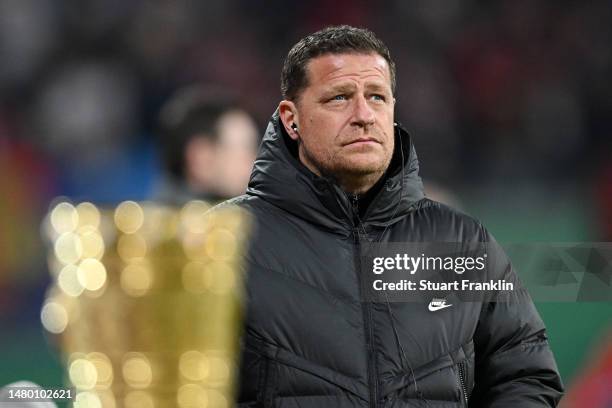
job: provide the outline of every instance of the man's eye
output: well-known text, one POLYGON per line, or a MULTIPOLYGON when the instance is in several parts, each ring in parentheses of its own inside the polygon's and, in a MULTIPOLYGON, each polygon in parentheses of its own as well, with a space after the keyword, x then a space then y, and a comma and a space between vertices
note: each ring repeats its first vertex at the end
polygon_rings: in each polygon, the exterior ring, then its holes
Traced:
POLYGON ((332 100, 347 100, 346 95, 337 95, 333 97, 332 100))
POLYGON ((377 101, 384 101, 387 99, 382 95, 378 94, 374 94, 370 97, 373 99, 377 101))

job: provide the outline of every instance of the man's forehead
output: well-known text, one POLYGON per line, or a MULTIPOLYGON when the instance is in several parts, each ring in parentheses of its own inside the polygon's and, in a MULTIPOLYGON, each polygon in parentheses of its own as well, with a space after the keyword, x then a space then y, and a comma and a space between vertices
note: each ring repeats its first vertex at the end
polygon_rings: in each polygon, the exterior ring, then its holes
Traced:
POLYGON ((390 69, 386 59, 376 52, 366 53, 359 53, 327 53, 310 60, 307 65, 307 76, 310 84, 314 81, 333 81, 344 77, 355 76, 367 77, 384 79, 390 82, 390 69))

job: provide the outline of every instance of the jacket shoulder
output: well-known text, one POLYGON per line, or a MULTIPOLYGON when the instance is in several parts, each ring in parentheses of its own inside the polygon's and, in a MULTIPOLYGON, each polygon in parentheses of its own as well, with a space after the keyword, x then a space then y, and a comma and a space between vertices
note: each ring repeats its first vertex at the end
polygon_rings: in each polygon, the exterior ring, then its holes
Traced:
POLYGON ((248 205, 249 201, 255 197, 247 195, 248 194, 244 194, 239 196, 226 200, 214 206, 211 210, 217 210, 232 206, 244 207, 248 205))
POLYGON ((460 210, 443 203, 432 200, 428 198, 423 198, 416 203, 414 210, 413 215, 420 225, 424 225, 432 229, 440 231, 444 230, 451 231, 460 236, 473 238, 477 237, 479 241, 489 241, 490 235, 480 220, 460 210))
POLYGON ((431 212, 433 214, 437 213, 440 216, 452 216, 463 221, 467 223, 473 223, 480 226, 482 225, 480 221, 475 217, 461 210, 446 204, 427 198, 423 198, 416 203, 415 208, 417 211, 419 210, 431 212))
POLYGON ((248 194, 244 194, 218 204, 209 210, 211 212, 221 211, 232 207, 237 208, 246 212, 259 228, 263 225, 273 225, 278 222, 279 218, 278 208, 277 208, 258 196, 248 194))
POLYGON ((240 208, 256 214, 268 207, 270 207, 264 200, 257 196, 252 195, 248 194, 245 194, 229 199, 218 204, 213 207, 210 211, 215 211, 224 209, 232 206, 240 208))

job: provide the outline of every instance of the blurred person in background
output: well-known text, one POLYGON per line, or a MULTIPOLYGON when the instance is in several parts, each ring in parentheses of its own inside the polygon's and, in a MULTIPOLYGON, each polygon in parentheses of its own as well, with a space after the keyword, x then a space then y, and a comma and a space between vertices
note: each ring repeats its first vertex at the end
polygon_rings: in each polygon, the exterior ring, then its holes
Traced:
POLYGON ((197 86, 193 86, 178 91, 161 109, 158 134, 165 171, 154 198, 165 203, 180 205, 191 199, 199 199, 216 202, 242 194, 246 188, 255 157, 258 143, 258 130, 252 116, 243 109, 226 93, 197 86))

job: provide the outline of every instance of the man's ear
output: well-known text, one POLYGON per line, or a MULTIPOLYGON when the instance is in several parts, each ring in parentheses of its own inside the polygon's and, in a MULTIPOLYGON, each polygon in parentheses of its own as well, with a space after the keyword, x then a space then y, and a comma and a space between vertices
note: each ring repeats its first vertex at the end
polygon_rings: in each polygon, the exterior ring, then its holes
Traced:
POLYGON ((290 138, 294 140, 298 140, 299 135, 296 129, 299 128, 297 108, 294 102, 287 100, 282 100, 279 104, 279 115, 282 123, 286 131, 290 138))

